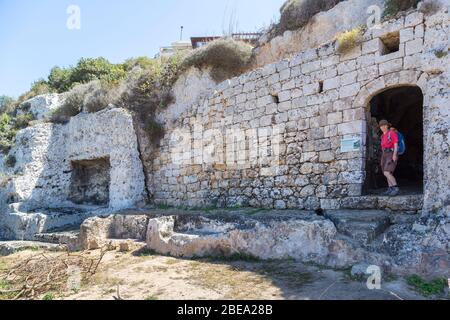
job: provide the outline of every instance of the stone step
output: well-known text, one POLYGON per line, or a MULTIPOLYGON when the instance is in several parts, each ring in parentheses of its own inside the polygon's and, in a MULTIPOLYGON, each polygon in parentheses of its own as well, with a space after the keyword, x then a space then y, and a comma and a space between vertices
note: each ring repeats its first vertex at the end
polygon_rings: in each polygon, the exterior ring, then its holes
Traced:
POLYGON ((370 210, 387 210, 396 213, 420 213, 423 207, 423 195, 416 194, 414 195, 404 195, 392 197, 377 195, 354 197, 345 198, 340 201, 340 205, 341 209, 370 210))
POLYGON ((391 225, 391 219, 388 213, 384 211, 374 210, 330 210, 325 212, 324 216, 335 224, 338 232, 351 238, 365 245, 369 244, 374 240, 385 232, 391 225))
POLYGON ((79 227, 86 219, 100 215, 109 214, 109 209, 101 207, 79 206, 72 208, 64 208, 36 210, 32 212, 19 212, 20 204, 14 204, 10 209, 14 211, 3 214, 0 220, 0 240, 12 240, 17 239, 31 241, 35 241, 35 235, 41 233, 48 233, 58 231, 72 230, 79 227))
POLYGON ((43 249, 53 251, 63 251, 66 247, 58 244, 54 244, 45 242, 33 241, 0 241, 0 256, 7 256, 15 253, 21 251, 29 249, 30 250, 43 249))
POLYGON ((79 230, 74 230, 70 231, 67 231, 47 233, 41 233, 35 235, 35 240, 44 243, 56 244, 61 245, 66 245, 69 250, 76 250, 79 246, 79 230))

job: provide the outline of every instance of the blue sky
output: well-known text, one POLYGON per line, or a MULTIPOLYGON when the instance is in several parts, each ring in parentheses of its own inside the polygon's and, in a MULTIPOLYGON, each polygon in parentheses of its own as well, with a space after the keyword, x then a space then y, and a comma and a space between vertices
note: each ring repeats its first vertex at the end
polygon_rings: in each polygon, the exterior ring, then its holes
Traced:
POLYGON ((116 63, 131 57, 146 55, 152 57, 158 52, 159 48, 179 39, 180 33, 180 26, 184 25, 184 39, 195 36, 222 34, 224 29, 228 29, 230 18, 235 15, 239 31, 255 31, 279 17, 279 9, 285 0, 69 0, 0 0, 0 95, 4 94, 16 97, 27 90, 33 81, 46 77, 53 66, 67 66, 75 64, 82 57, 95 57, 102 56, 116 63), (81 10, 81 30, 70 30, 65 26, 69 15, 67 11, 68 5, 77 5, 81 10))

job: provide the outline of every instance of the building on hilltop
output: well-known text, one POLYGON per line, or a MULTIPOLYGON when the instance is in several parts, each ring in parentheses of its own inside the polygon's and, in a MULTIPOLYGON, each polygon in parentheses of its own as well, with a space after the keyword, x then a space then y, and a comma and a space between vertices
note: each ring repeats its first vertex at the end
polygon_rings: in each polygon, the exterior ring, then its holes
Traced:
MULTIPOLYGON (((174 42, 169 46, 161 47, 159 52, 156 56, 156 58, 163 57, 169 57, 177 53, 181 53, 190 51, 194 49, 197 49, 206 45, 213 41, 224 38, 225 37, 219 36, 201 36, 199 37, 191 37, 191 41, 182 41, 182 40, 174 42)), ((231 37, 237 41, 242 41, 247 43, 253 46, 255 46, 262 33, 234 33, 231 37)))
MULTIPOLYGON (((258 40, 262 35, 261 33, 233 33, 230 37, 237 41, 242 41, 247 43, 253 46, 255 46, 258 40)), ((204 36, 200 37, 191 37, 192 48, 196 49, 206 45, 211 42, 215 40, 217 40, 223 38, 222 36, 204 36)))

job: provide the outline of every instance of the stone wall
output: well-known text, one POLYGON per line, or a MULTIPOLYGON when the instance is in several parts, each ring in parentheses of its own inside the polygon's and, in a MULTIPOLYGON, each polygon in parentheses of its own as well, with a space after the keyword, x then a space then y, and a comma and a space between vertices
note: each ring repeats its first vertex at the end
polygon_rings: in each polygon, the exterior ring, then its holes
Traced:
POLYGON ((449 140, 448 85, 449 74, 448 37, 449 31, 448 6, 435 15, 427 16, 415 11, 365 32, 363 43, 344 55, 337 54, 334 42, 299 53, 291 59, 283 60, 221 83, 207 101, 196 106, 181 115, 177 123, 170 128, 155 153, 155 160, 146 170, 153 172, 153 198, 156 203, 180 206, 249 206, 271 208, 328 209, 339 208, 343 198, 361 195, 365 178, 367 117, 368 104, 375 95, 389 88, 401 86, 418 86, 424 94, 425 190, 425 210, 432 210, 448 207, 450 177, 448 153, 449 140), (381 39, 389 33, 400 33, 399 51, 386 55, 381 39), (351 152, 342 152, 342 139, 354 139, 356 149, 351 152))
POLYGON ((120 209, 130 207, 145 199, 145 189, 143 168, 140 160, 136 136, 133 125, 132 117, 125 109, 112 109, 93 114, 81 114, 75 117, 66 125, 57 125, 46 123, 38 124, 21 131, 17 135, 15 147, 11 150, 10 155, 15 157, 17 162, 7 173, 13 177, 6 187, 2 189, 3 198, 10 203, 21 203, 20 210, 25 212, 40 208, 64 207, 74 205, 68 202, 73 169, 72 162, 100 159, 105 158, 109 159, 110 168, 109 177, 109 207, 113 209, 120 209))

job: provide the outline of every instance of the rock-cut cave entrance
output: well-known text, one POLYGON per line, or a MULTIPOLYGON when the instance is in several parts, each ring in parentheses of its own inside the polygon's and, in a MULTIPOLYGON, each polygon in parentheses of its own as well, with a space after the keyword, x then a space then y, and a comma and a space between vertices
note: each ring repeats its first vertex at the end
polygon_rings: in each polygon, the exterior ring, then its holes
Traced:
POLYGON ((420 88, 415 86, 403 86, 389 89, 378 94, 370 101, 368 113, 367 168, 365 187, 366 194, 378 194, 388 186, 380 167, 381 151, 380 140, 381 132, 378 126, 379 121, 385 119, 389 121, 396 129, 404 135, 407 148, 405 154, 400 157, 399 163, 395 173, 397 180, 403 194, 419 194, 423 193, 424 168, 423 161, 424 146, 423 133, 423 94, 420 88))
POLYGON ((100 205, 104 206, 109 204, 110 178, 110 162, 109 158, 99 158, 99 159, 76 161, 72 161, 72 174, 70 187, 69 200, 76 204, 100 205))

